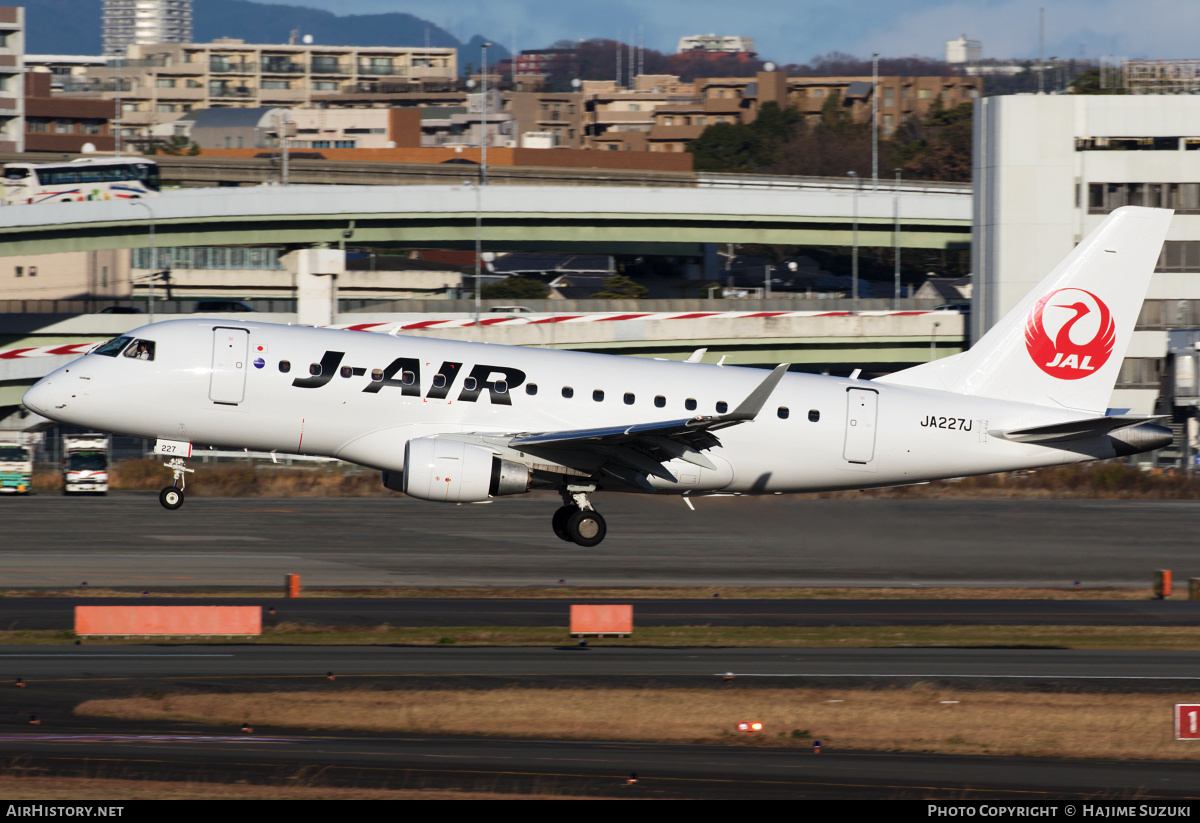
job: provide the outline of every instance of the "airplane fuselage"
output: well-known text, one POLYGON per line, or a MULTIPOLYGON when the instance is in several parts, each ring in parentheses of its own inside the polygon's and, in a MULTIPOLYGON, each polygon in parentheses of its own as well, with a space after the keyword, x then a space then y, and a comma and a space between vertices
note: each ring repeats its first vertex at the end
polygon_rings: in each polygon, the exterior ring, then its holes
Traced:
MULTIPOLYGON (((92 353, 50 374, 26 399, 58 421, 132 436, 338 458, 383 471, 400 472, 407 442, 419 437, 554 431, 628 425, 722 413, 737 406, 762 380, 766 372, 755 369, 215 319, 186 319, 158 323, 129 332, 128 337, 153 342, 153 360, 92 353)), ((786 373, 755 420, 719 431, 721 444, 706 452, 713 469, 676 459, 663 465, 677 480, 648 476, 655 490, 667 493, 779 493, 862 488, 1114 457, 1113 445, 1103 436, 1052 446, 1010 441, 988 433, 1079 419, 1078 411, 861 380, 786 373)), ((611 480, 598 488, 625 491, 639 489, 611 480)))

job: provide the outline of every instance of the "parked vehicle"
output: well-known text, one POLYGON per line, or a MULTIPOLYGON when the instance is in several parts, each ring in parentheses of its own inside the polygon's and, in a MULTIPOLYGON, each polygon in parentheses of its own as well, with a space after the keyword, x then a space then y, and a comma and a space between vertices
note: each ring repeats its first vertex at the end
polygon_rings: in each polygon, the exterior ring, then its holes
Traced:
POLYGON ((24 442, 20 435, 6 435, 0 435, 0 492, 11 494, 27 494, 31 491, 33 467, 33 450, 31 445, 24 442))
POLYGON ((110 445, 109 435, 99 433, 63 434, 63 456, 64 494, 85 493, 106 494, 108 487, 108 472, 110 445))

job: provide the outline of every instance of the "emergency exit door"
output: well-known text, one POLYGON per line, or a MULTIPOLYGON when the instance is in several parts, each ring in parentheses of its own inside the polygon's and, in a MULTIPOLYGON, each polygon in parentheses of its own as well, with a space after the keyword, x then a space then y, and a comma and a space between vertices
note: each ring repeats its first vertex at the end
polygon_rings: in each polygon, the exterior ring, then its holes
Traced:
POLYGON ((847 394, 848 405, 844 451, 844 458, 847 462, 862 464, 870 463, 874 456, 878 394, 875 390, 859 389, 848 389, 847 394))
POLYGON ((244 329, 218 327, 213 329, 213 351, 210 390, 210 399, 216 403, 236 405, 241 403, 244 398, 248 349, 248 330, 244 329))

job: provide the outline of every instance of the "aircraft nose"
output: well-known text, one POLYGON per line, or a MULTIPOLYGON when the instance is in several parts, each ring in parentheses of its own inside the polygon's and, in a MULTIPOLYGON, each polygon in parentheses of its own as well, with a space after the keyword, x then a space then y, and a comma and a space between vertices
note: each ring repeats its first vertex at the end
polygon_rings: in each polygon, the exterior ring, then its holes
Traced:
POLYGON ((22 400, 23 405, 30 410, 45 417, 51 417, 51 413, 55 408, 57 391, 53 388, 51 378, 44 378, 24 393, 22 400))

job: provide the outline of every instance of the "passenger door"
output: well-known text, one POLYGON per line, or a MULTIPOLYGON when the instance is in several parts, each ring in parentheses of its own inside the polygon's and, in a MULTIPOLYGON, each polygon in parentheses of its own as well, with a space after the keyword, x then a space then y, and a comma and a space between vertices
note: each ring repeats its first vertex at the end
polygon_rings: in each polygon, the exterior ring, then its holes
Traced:
POLYGON ((240 404, 244 398, 248 349, 248 330, 240 328, 214 327, 213 332, 213 350, 210 389, 210 399, 215 403, 231 405, 240 404))

